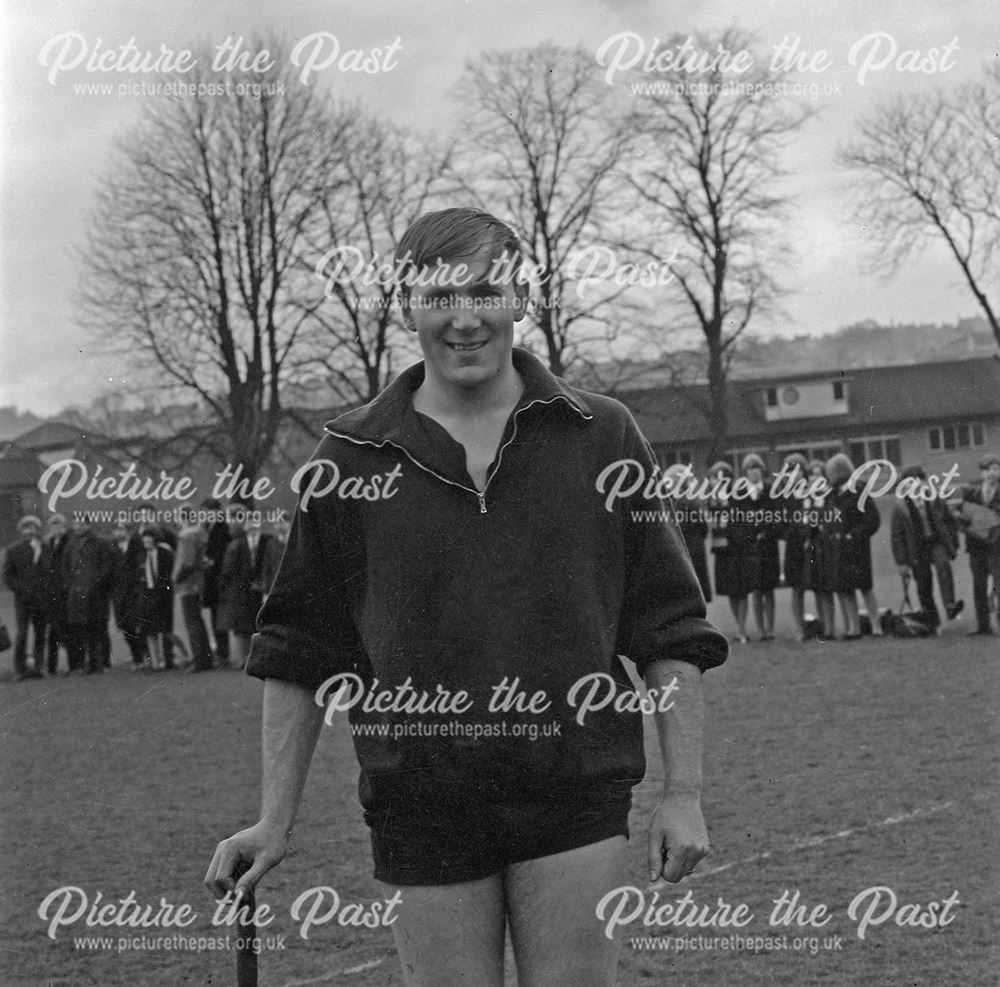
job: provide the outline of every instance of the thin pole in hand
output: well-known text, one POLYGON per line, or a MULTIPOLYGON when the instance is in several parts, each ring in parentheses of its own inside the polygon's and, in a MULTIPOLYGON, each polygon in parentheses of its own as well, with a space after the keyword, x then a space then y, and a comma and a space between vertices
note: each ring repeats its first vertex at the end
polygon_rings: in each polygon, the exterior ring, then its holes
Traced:
MULTIPOLYGON (((258 955, 255 948, 257 933, 254 918, 256 910, 256 898, 254 889, 248 889, 244 894, 237 910, 237 954, 236 961, 237 987, 258 987, 258 955)), ((250 869, 251 863, 240 861, 236 866, 237 880, 250 869)))

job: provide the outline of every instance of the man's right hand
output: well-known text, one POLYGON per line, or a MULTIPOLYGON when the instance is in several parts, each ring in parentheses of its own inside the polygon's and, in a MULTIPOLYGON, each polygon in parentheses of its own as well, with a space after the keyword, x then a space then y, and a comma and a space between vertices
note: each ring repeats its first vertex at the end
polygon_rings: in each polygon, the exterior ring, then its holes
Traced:
POLYGON ((261 878, 284 858, 289 845, 289 833, 277 831, 261 821, 253 826, 239 832, 219 843, 205 877, 205 884, 214 897, 221 898, 235 890, 238 898, 246 891, 254 889, 261 878), (239 877, 239 863, 251 866, 239 877))
POLYGON ((901 565, 898 567, 900 576, 905 580, 910 578, 912 573, 911 571, 911 567, 907 565, 901 565))

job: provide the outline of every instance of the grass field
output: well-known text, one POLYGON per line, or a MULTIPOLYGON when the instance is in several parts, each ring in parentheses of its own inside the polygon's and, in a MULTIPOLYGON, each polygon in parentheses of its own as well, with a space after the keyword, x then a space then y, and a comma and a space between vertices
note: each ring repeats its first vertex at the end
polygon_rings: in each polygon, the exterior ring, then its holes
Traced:
MULTIPOLYGON (((687 884, 697 905, 746 904, 754 917, 744 929, 680 929, 634 922, 624 929, 620 984, 723 985, 984 985, 998 982, 997 707, 1000 641, 966 638, 968 616, 933 640, 795 644, 790 639, 786 594, 779 596, 779 642, 737 645, 728 664, 708 675, 704 805, 715 849, 687 884), (893 889, 899 906, 958 898, 945 929, 899 927, 891 920, 859 937, 846 909, 854 896, 875 885, 893 889), (820 929, 771 928, 772 901, 787 890, 811 908, 824 903, 833 917, 820 929), (632 938, 739 935, 746 941, 728 949, 642 950, 632 938)), ((187 903, 198 915, 186 937, 226 935, 210 923, 213 904, 200 884, 216 841, 256 818, 261 683, 235 672, 195 676, 129 673, 119 649, 110 675, 0 684, 3 733, 1 816, 5 840, 0 985, 218 985, 235 983, 233 952, 118 948, 119 936, 143 931, 87 928, 82 919, 50 938, 37 909, 47 894, 67 885, 81 889, 90 904, 118 901, 133 891, 141 904, 187 903), (110 935, 111 947, 74 948, 74 936, 110 935)), ((303 940, 289 914, 292 901, 309 887, 332 885, 345 903, 379 897, 370 875, 367 833, 355 798, 356 766, 343 722, 323 731, 290 856, 263 882, 259 897, 276 912, 260 960, 262 983, 279 987, 311 984, 402 985, 389 931, 321 926, 303 940)), ((649 777, 635 792, 632 829, 641 838, 654 796, 658 764, 651 745, 649 777)), ((630 880, 642 887, 642 839, 630 846, 630 880)), ((897 605, 886 560, 879 557, 882 602, 897 605)), ((721 628, 732 630, 723 606, 712 604, 721 628)), ((968 599, 965 557, 955 565, 968 599)), ((10 627, 9 596, 0 601, 10 627)))

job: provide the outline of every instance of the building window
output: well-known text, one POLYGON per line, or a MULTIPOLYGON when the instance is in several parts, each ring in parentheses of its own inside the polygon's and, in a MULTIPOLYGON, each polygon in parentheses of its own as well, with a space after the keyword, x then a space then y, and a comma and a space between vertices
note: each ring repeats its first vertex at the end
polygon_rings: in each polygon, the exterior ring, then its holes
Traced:
POLYGON ((776 387, 768 387, 766 390, 766 399, 768 407, 777 407, 778 403, 778 393, 776 387))
POLYGON ((835 401, 844 401, 844 383, 841 381, 833 382, 833 397, 835 401))
POLYGON ((856 439, 850 442, 848 448, 848 454, 855 466, 867 461, 878 459, 885 459, 895 466, 902 466, 899 436, 870 436, 856 439))
POLYGON ((985 446, 985 430, 981 423, 959 423, 961 424, 944 426, 928 429, 928 443, 930 451, 951 451, 985 446))

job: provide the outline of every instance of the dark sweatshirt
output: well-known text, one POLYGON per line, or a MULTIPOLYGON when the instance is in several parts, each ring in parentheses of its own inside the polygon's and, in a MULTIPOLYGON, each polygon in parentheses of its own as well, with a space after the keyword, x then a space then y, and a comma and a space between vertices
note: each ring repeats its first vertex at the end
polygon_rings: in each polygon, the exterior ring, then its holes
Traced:
POLYGON ((333 676, 353 672, 364 684, 366 697, 389 693, 367 710, 358 702, 349 711, 361 770, 360 797, 367 810, 402 801, 432 804, 443 797, 499 799, 624 798, 645 773, 642 721, 621 654, 636 662, 640 673, 655 659, 678 658, 704 670, 726 660, 727 641, 705 618, 705 604, 683 540, 672 522, 633 519, 632 511, 653 511, 663 505, 639 492, 608 507, 596 477, 616 460, 635 459, 651 477, 655 460, 630 414, 618 401, 569 387, 527 352, 515 349, 512 356, 526 388, 507 425, 483 493, 477 492, 466 468, 465 449, 436 422, 414 410, 411 395, 424 378, 422 363, 408 369, 374 401, 331 422, 311 462, 323 464, 299 478, 300 505, 272 592, 260 612, 247 672, 318 689, 333 676), (488 709, 504 678, 529 698, 542 691, 542 712, 488 709), (578 720, 581 702, 592 688, 605 705, 578 720))

